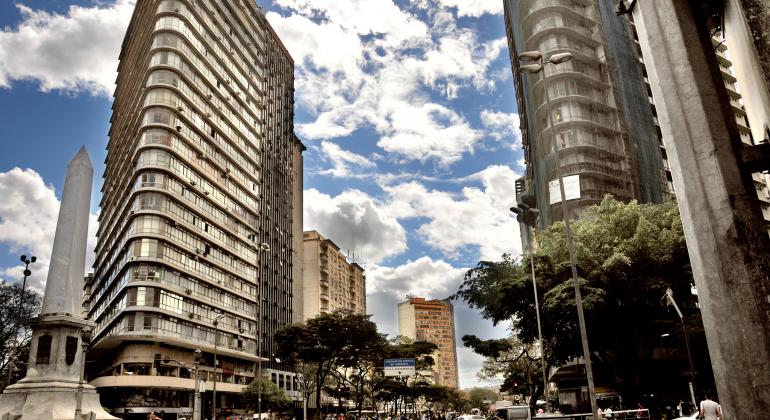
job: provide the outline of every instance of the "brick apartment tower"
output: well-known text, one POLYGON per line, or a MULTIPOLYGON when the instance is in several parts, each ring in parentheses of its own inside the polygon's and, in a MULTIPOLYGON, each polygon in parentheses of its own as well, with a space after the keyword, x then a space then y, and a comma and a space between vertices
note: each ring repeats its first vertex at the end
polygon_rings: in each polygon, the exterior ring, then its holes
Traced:
POLYGON ((412 297, 398 305, 398 316, 399 334, 417 341, 427 341, 438 345, 438 360, 434 368, 434 379, 437 384, 455 388, 459 387, 457 354, 456 349, 455 328, 453 304, 448 300, 427 300, 423 298, 412 297))
POLYGON ((281 326, 301 320, 301 305, 302 200, 302 145, 293 132, 293 61, 253 0, 138 0, 122 46, 110 130, 93 279, 85 284, 85 303, 90 319, 97 323, 88 368, 90 383, 98 387, 104 405, 123 418, 145 418, 150 410, 163 411, 165 420, 192 416, 194 381, 180 363, 192 363, 195 349, 203 351, 202 371, 207 392, 203 395, 203 413, 211 413, 214 381, 221 413, 239 412, 235 396, 254 378, 258 350, 258 330, 262 333, 263 372, 291 394, 296 389, 290 375, 268 358, 273 351, 272 333, 281 326), (215 345, 219 364, 214 367, 215 345))

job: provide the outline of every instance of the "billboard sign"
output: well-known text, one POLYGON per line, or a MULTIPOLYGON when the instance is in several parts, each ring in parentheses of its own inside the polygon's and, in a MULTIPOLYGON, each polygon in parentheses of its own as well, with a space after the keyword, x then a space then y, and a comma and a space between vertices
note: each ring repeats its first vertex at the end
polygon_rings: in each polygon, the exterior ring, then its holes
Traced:
POLYGON ((415 365, 415 359, 384 359, 384 373, 386 377, 394 377, 413 376, 416 374, 415 365))
MULTIPOLYGON (((563 178, 564 183, 565 197, 567 201, 581 198, 580 187, 580 182, 579 175, 571 175, 563 178)), ((550 205, 561 202, 560 186, 558 179, 549 182, 549 189, 550 205)))

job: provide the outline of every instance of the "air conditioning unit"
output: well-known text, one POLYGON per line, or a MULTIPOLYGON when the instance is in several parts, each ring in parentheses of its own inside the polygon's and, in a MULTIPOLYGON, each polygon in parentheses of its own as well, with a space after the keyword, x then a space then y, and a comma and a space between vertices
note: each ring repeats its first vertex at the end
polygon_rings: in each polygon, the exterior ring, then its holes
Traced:
POLYGON ((179 112, 183 112, 184 110, 184 109, 181 105, 177 107, 177 109, 179 112))
POLYGON ((187 290, 186 288, 185 293, 189 295, 192 294, 192 290, 188 289, 187 290))
POLYGON ((189 314, 188 312, 188 316, 191 320, 192 319, 195 317, 195 314, 191 312, 189 314))
POLYGON ((177 131, 181 132, 183 128, 181 125, 177 125, 176 128, 177 131))
POLYGON ((194 181, 190 181, 190 185, 194 186, 198 184, 194 181))

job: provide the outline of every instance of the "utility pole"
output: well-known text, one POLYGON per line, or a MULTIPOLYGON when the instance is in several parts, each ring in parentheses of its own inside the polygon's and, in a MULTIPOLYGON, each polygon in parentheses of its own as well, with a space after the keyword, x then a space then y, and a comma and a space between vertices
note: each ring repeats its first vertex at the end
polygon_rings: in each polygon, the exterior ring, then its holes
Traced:
MULTIPOLYGON (((681 215, 719 397, 725 419, 755 419, 758 414, 770 412, 770 259, 770 241, 761 213, 749 168, 767 170, 768 145, 745 146, 741 143, 735 119, 707 30, 702 9, 710 2, 679 0, 620 2, 618 12, 633 14, 659 116, 681 215)), ((768 86, 759 84, 747 88, 768 90, 768 86)))

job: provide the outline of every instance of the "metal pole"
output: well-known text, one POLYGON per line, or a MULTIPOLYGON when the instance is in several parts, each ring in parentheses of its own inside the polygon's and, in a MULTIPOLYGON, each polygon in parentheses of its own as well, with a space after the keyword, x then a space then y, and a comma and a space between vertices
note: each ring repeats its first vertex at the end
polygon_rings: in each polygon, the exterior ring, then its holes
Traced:
POLYGON ((579 284, 573 245, 569 214, 559 157, 560 150, 556 136, 553 120, 550 109, 550 102, 543 58, 541 56, 540 61, 542 69, 542 79, 546 102, 546 106, 554 148, 556 172, 559 182, 563 215, 563 219, 565 227, 565 234, 570 260, 572 278, 574 283, 575 295, 582 346, 592 412, 593 417, 598 420, 598 408, 596 399, 592 366, 583 309, 582 298, 579 284))
MULTIPOLYGON (((23 272, 23 283, 21 288, 17 310, 17 322, 21 321, 23 310, 24 295, 26 287, 27 278, 31 275, 31 271, 29 269, 29 264, 36 262, 36 257, 32 256, 31 258, 27 259, 26 255, 21 255, 21 260, 25 265, 25 269, 23 272)), ((18 345, 14 350, 9 360, 8 371, 8 377, 7 386, 10 386, 13 378, 13 373, 15 366, 15 359, 18 349, 18 345)))
POLYGON ((201 420, 202 409, 201 405, 200 386, 200 377, 197 362, 194 366, 195 382, 194 402, 193 413, 193 420, 201 420))
POLYGON ((255 379, 258 383, 257 391, 258 395, 258 410, 259 420, 262 420, 262 359, 261 355, 262 351, 262 303, 262 258, 263 253, 270 250, 269 244, 261 243, 258 247, 258 260, 257 281, 258 285, 257 296, 257 330, 257 375, 255 379))
POLYGON ((195 379, 194 405, 193 420, 202 420, 202 412, 201 389, 201 380, 199 366, 202 359, 202 353, 200 349, 196 349, 194 353, 194 361, 193 365, 194 369, 195 379))
POLYGON ((697 407, 697 402, 695 396, 695 391, 696 377, 692 355, 690 346, 689 337, 684 318, 680 318, 681 320, 684 336, 688 357, 690 368, 690 374, 691 378, 690 389, 692 402, 694 407, 697 407))
POLYGON ((218 320, 223 316, 221 315, 213 321, 215 329, 214 357, 214 368, 213 391, 213 396, 212 407, 211 420, 216 420, 217 398, 217 386, 218 352, 218 320))
MULTIPOLYGON (((261 275, 260 273, 258 282, 259 286, 258 299, 259 300, 258 323, 258 358, 257 362, 258 366, 258 371, 256 379, 258 382, 258 410, 259 420, 262 420, 262 359, 261 355, 262 349, 262 323, 261 310, 262 302, 261 293, 262 289, 261 280, 261 275)), ((261 266, 260 269, 261 272, 261 266)))
POLYGON ((530 229, 529 225, 525 223, 526 230, 527 242, 529 249, 531 271, 535 305, 539 340, 540 345, 543 381, 544 386, 543 391, 546 402, 546 410, 550 412, 550 404, 548 392, 548 384, 546 367, 544 343, 542 333, 539 306, 539 300, 537 288, 533 251, 530 229))

